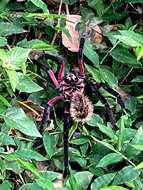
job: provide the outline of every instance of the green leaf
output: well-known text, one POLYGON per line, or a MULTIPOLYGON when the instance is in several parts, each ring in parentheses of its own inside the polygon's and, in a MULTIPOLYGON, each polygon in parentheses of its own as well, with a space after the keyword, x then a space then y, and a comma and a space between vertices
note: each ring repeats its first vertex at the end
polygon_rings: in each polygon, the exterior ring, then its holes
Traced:
POLYGON ((113 58, 114 59, 119 62, 122 63, 127 64, 129 66, 135 67, 135 68, 139 66, 140 64, 141 66, 141 63, 137 61, 135 57, 125 48, 117 48, 115 49, 110 53, 113 58))
POLYGON ((51 181, 45 178, 39 178, 41 179, 37 179, 35 180, 39 186, 40 186, 44 189, 51 190, 56 190, 56 189, 53 185, 51 181))
POLYGON ((7 5, 10 0, 1 0, 0 3, 0 13, 4 13, 2 12, 5 11, 7 5))
POLYGON ((15 160, 9 161, 5 160, 5 164, 6 170, 11 170, 13 172, 17 173, 17 174, 21 172, 21 169, 19 165, 15 160))
POLYGON ((2 37, 14 34, 22 33, 26 31, 24 30, 22 30, 24 29, 19 26, 15 25, 11 22, 12 23, 6 22, 0 22, 0 28, 1 28, 0 32, 0 36, 4 36, 2 37))
POLYGON ((43 141, 45 149, 50 158, 53 156, 57 149, 56 148, 56 142, 55 135, 51 134, 50 134, 47 132, 45 132, 43 137, 43 141))
POLYGON ((139 75, 135 77, 131 82, 139 82, 137 83, 143 82, 143 76, 141 75, 139 75))
POLYGON ((104 68, 101 68, 100 71, 102 75, 102 80, 107 82, 110 86, 114 87, 117 86, 117 82, 118 84, 117 79, 112 72, 111 73, 108 69, 104 68))
POLYGON ((126 102, 126 107, 129 111, 130 110, 131 113, 135 113, 136 112, 137 102, 137 98, 132 96, 130 96, 126 102))
POLYGON ((95 126, 99 124, 103 124, 103 120, 100 116, 96 114, 92 114, 91 118, 87 121, 87 124, 94 127, 95 126))
POLYGON ((132 157, 136 155, 139 155, 141 152, 141 150, 139 150, 133 147, 135 145, 142 145, 143 143, 143 137, 142 139, 143 135, 143 126, 140 126, 131 142, 129 144, 126 150, 128 157, 132 156, 130 157, 132 157))
POLYGON ((4 98, 1 94, 0 96, 0 102, 4 104, 5 106, 10 107, 11 106, 7 100, 8 99, 4 98))
POLYGON ((34 182, 35 183, 27 183, 23 185, 18 189, 20 190, 43 190, 43 188, 38 185, 38 184, 34 182))
POLYGON ((11 128, 13 128, 17 129, 23 133, 29 136, 36 137, 41 137, 41 135, 37 129, 32 119, 27 116, 26 115, 22 109, 18 108, 10 107, 12 108, 9 108, 4 118, 7 126, 11 128))
POLYGON ((17 45, 25 48, 32 49, 40 49, 50 51, 57 51, 55 50, 56 46, 49 44, 41 40, 37 39, 28 41, 25 39, 17 43, 17 45))
POLYGON ((108 154, 102 158, 99 162, 96 167, 105 167, 111 164, 116 163, 122 160, 122 155, 115 153, 111 153, 109 154, 108 154))
POLYGON ((127 190, 129 189, 119 186, 107 186, 109 187, 101 188, 101 190, 127 190))
POLYGON ((122 184, 130 182, 136 179, 137 179, 140 174, 140 171, 139 171, 132 166, 127 166, 123 168, 122 168, 117 174, 114 179, 113 184, 118 184, 116 185, 121 184, 122 184))
MULTIPOLYGON (((93 176, 93 174, 88 171, 84 171, 82 172, 78 172, 73 175, 75 180, 76 180, 76 184, 77 190, 87 190, 87 188, 93 176)), ((70 188, 69 179, 66 184, 66 186, 70 188)))
POLYGON ((104 6, 103 0, 88 0, 87 3, 88 1, 88 5, 96 10, 98 16, 101 18, 104 13, 106 9, 105 4, 104 6))
POLYGON ((17 154, 21 159, 30 160, 32 159, 38 161, 43 161, 48 159, 46 158, 37 152, 33 150, 23 149, 20 151, 15 152, 17 153, 17 154))
POLYGON ((11 86, 13 91, 15 91, 16 87, 18 83, 18 76, 16 71, 14 70, 9 70, 7 69, 6 71, 8 75, 11 86))
POLYGON ((117 140, 117 136, 116 136, 114 131, 112 130, 113 129, 102 124, 98 124, 99 130, 103 133, 107 135, 111 140, 116 141, 117 140))
POLYGON ((140 46, 135 49, 135 53, 137 57, 137 60, 141 59, 143 56, 143 45, 141 46, 140 46))
POLYGON ((43 89, 43 88, 38 85, 34 82, 32 80, 29 76, 21 74, 22 73, 18 73, 18 81, 19 81, 16 87, 16 89, 17 89, 21 92, 25 92, 30 93, 39 91, 43 89))
POLYGON ((140 145, 130 145, 136 149, 143 151, 143 144, 138 144, 140 145))
POLYGON ((48 13, 49 13, 47 6, 42 0, 30 0, 34 5, 43 10, 43 12, 48 13))
POLYGON ((143 169, 143 162, 142 162, 139 164, 134 168, 139 169, 143 169))
POLYGON ((125 126, 124 125, 125 121, 129 118, 125 115, 123 116, 121 116, 120 120, 118 122, 119 131, 118 142, 118 150, 121 151, 124 143, 125 137, 125 126))
POLYGON ((114 177, 115 177, 116 173, 108 173, 110 174, 106 174, 99 177, 95 179, 91 185, 91 190, 99 190, 103 187, 108 186, 106 185, 110 184, 114 177))
POLYGON ((28 57, 28 55, 30 51, 30 49, 27 49, 19 47, 15 47, 13 48, 8 52, 9 56, 9 63, 13 65, 19 69, 19 68, 23 68, 25 64, 28 57))
MULTIPOLYGON (((85 64, 85 67, 87 70, 91 75, 93 79, 97 82, 101 82, 102 78, 102 76, 99 70, 94 68, 95 67, 93 67, 89 65, 85 64)), ((103 80, 102 82, 104 82, 103 80)))
POLYGON ((0 37, 0 47, 7 45, 7 39, 3 37, 0 37))
POLYGON ((9 63, 9 54, 8 56, 7 51, 1 48, 0 51, 0 60, 2 60, 3 64, 2 62, 2 66, 4 66, 4 63, 9 63))
POLYGON ((70 142, 71 144, 80 145, 87 143, 88 143, 89 139, 88 141, 88 138, 83 136, 83 137, 72 139, 70 142))
POLYGON ((71 190, 77 190, 78 189, 77 185, 78 187, 77 182, 74 175, 71 175, 69 179, 69 182, 71 190))
POLYGON ((20 160, 22 159, 17 159, 17 161, 20 165, 21 167, 32 172, 37 178, 43 178, 43 176, 42 175, 34 165, 35 164, 26 161, 20 160))
POLYGON ((5 181, 1 184, 0 185, 0 189, 3 190, 11 190, 12 186, 12 184, 8 181, 7 180, 5 181))
POLYGON ((123 43, 129 46, 133 47, 137 47, 142 45, 143 43, 143 35, 140 34, 133 31, 121 30, 119 30, 120 34, 121 35, 114 35, 114 37, 123 43))
POLYGON ((94 51, 92 44, 86 41, 84 45, 84 55, 93 63, 95 67, 99 68, 99 58, 98 54, 94 51))

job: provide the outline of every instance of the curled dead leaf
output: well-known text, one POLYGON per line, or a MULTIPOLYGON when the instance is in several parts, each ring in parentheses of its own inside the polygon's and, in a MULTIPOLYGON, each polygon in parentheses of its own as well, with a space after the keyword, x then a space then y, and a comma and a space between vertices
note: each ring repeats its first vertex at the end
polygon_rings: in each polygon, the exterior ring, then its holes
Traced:
POLYGON ((92 40, 90 41, 100 44, 101 43, 103 39, 102 35, 102 31, 99 25, 96 25, 93 29, 95 32, 95 34, 92 40))
POLYGON ((70 38, 68 38, 66 34, 63 31, 62 34, 62 42, 65 47, 68 48, 69 51, 74 52, 78 52, 79 48, 79 34, 77 30, 76 31, 76 26, 79 21, 80 21, 81 17, 80 15, 67 15, 66 18, 66 31, 67 29, 70 35, 70 38))

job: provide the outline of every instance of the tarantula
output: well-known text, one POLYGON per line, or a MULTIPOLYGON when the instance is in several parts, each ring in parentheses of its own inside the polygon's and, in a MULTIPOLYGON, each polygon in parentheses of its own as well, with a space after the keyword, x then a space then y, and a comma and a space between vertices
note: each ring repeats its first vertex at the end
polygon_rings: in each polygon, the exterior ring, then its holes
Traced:
MULTIPOLYGON (((39 56, 40 58, 44 56, 46 59, 50 59, 58 63, 59 67, 59 70, 56 78, 55 74, 52 69, 50 69, 47 65, 43 64, 40 63, 40 67, 45 70, 48 74, 54 85, 57 90, 59 91, 60 95, 54 97, 48 101, 45 107, 41 124, 42 127, 46 122, 50 121, 50 112, 53 106, 59 102, 64 100, 64 111, 63 115, 64 123, 64 166, 63 176, 64 178, 68 175, 69 171, 69 165, 68 150, 69 144, 68 139, 69 127, 70 129, 72 122, 70 121, 74 120, 82 123, 89 119, 92 114, 93 114, 94 108, 93 104, 87 96, 85 90, 86 85, 85 76, 84 65, 83 52, 83 48, 85 39, 83 36, 80 41, 80 46, 78 54, 78 60, 79 70, 74 69, 66 75, 64 75, 64 69, 65 65, 64 60, 62 57, 55 56, 47 53, 43 53, 39 56)), ((108 116, 109 116, 110 121, 113 126, 115 125, 115 121, 112 110, 111 110, 109 105, 105 97, 99 92, 99 88, 103 88, 110 93, 117 97, 117 100, 123 109, 124 107, 124 103, 120 94, 105 83, 96 83, 98 82, 92 80, 88 84, 88 89, 89 87, 94 94, 95 92, 95 94, 106 107, 108 116)), ((39 64, 38 60, 36 64, 39 64)))

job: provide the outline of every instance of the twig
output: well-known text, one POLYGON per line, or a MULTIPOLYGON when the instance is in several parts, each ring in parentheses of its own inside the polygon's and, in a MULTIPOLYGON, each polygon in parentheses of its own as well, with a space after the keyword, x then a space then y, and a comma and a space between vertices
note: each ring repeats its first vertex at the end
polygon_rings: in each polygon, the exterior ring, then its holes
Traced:
POLYGON ((116 47, 120 42, 121 41, 117 41, 114 45, 106 54, 101 61, 100 64, 104 64, 103 63, 108 56, 111 52, 112 50, 116 48, 116 47))
POLYGON ((125 155, 111 147, 106 144, 106 141, 105 143, 92 136, 90 136, 93 140, 94 141, 99 143, 111 150, 116 153, 120 155, 128 162, 134 167, 136 167, 136 166, 130 159, 129 161, 129 157, 128 159, 125 155))
POLYGON ((120 85, 125 81, 132 71, 133 69, 133 67, 132 67, 123 79, 120 83, 120 85))
POLYGON ((18 101, 18 103, 22 105, 34 113, 39 117, 40 117, 40 114, 32 108, 23 102, 18 101))
MULTIPOLYGON (((52 46, 55 42, 56 38, 58 34, 58 33, 59 32, 55 31, 53 38, 51 42, 51 44, 52 46)), ((58 15, 62 14, 61 13, 62 6, 63 2, 63 0, 60 0, 59 10, 58 11, 58 15)), ((60 18, 58 18, 58 21, 57 26, 61 25, 60 24, 60 18)))
POLYGON ((67 3, 65 4, 66 14, 69 15, 70 14, 69 9, 69 7, 67 3))

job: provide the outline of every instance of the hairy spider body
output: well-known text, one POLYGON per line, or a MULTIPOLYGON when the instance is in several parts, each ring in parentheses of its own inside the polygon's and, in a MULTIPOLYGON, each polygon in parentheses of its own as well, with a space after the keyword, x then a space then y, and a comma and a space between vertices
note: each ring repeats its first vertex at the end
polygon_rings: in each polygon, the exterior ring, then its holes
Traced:
POLYGON ((60 82, 59 90, 65 101, 69 101, 70 103, 70 115, 72 119, 79 122, 83 122, 87 120, 92 115, 93 111, 93 106, 89 99, 85 94, 85 84, 84 77, 78 76, 75 74, 71 72, 72 73, 68 73, 60 82))
POLYGON ((78 122, 84 123, 86 121, 92 116, 94 108, 93 109, 93 105, 89 99, 85 94, 82 94, 77 91, 76 91, 72 97, 71 99, 70 114, 72 119, 78 122))
MULTIPOLYGON (((117 102, 122 106, 120 107, 125 108, 124 103, 121 96, 120 95, 117 91, 112 89, 108 84, 104 83, 97 83, 96 81, 92 81, 87 85, 85 79, 84 65, 83 54, 83 47, 85 39, 81 38, 80 42, 80 46, 78 56, 79 54, 78 59, 79 69, 78 71, 74 69, 65 76, 64 75, 64 60, 62 57, 58 57, 47 53, 41 54, 40 58, 41 57, 45 56, 44 57, 51 60, 56 61, 59 65, 59 71, 57 76, 56 78, 55 74, 52 69, 50 69, 47 65, 41 64, 41 68, 45 70, 48 74, 56 89, 59 91, 60 95, 54 97, 48 101, 45 107, 41 124, 41 129, 45 123, 50 120, 50 112, 52 107, 60 101, 64 101, 64 112, 63 116, 64 122, 64 126, 63 130, 64 136, 64 167, 63 176, 64 178, 68 175, 69 171, 69 162, 68 151, 69 143, 68 138, 69 128, 70 128, 72 124, 71 120, 74 120, 82 123, 89 119, 92 116, 94 108, 93 105, 87 96, 85 92, 86 85, 89 89, 90 87, 91 92, 95 94, 105 106, 108 116, 110 121, 113 126, 115 125, 115 120, 113 114, 113 113, 108 102, 104 96, 100 93, 99 89, 102 88, 117 97, 117 102)), ((36 61, 37 63, 38 65, 38 61, 36 61)))

